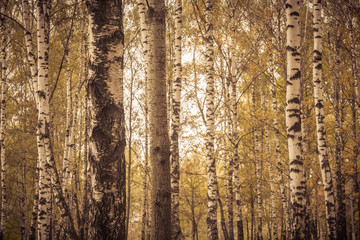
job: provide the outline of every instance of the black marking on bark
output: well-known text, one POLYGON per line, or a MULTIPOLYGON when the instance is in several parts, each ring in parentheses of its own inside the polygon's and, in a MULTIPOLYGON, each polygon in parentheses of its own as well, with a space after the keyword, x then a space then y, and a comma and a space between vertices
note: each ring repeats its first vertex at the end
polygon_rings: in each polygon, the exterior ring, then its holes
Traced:
MULTIPOLYGON (((317 64, 315 67, 316 69, 321 70, 322 68, 322 64, 320 63, 321 64, 317 64)), ((321 57, 320 60, 321 62, 321 57)))
POLYGON ((297 71, 294 75, 290 77, 290 81, 291 80, 299 79, 301 76, 301 71, 297 71))
POLYGON ((296 104, 300 104, 300 99, 297 97, 295 97, 291 99, 287 102, 291 104, 292 103, 296 104))
MULTIPOLYGON (((296 49, 288 45, 287 45, 286 49, 287 51, 296 52, 296 49)), ((290 26, 290 25, 289 24, 289 26, 290 26)))
POLYGON ((302 131, 301 130, 301 125, 300 121, 295 122, 291 127, 290 127, 288 131, 291 132, 293 131, 294 133, 302 131))
POLYGON ((320 109, 324 107, 322 103, 319 101, 318 101, 315 106, 315 107, 320 109))

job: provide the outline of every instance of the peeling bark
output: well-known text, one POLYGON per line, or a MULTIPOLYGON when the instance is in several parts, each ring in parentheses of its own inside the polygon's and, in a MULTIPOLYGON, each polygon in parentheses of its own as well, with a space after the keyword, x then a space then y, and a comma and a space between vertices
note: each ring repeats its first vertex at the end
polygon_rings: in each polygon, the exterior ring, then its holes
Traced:
POLYGON ((89 91, 89 109, 90 115, 89 138, 89 159, 90 191, 89 198, 90 202, 88 239, 125 239, 126 197, 125 145, 126 147, 123 93, 123 62, 124 42, 122 1, 107 0, 109 1, 92 0, 87 2, 87 6, 89 14, 89 50, 90 58, 88 87, 89 91))

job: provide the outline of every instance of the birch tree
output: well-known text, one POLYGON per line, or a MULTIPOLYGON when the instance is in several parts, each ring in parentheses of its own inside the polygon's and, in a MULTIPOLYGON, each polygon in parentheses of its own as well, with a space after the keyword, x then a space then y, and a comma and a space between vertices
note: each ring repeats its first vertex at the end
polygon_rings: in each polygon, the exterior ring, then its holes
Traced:
POLYGON ((172 190, 171 194, 172 208, 172 214, 171 218, 172 224, 172 239, 183 239, 184 237, 181 231, 179 215, 179 188, 180 174, 179 151, 179 138, 180 116, 181 83, 182 79, 182 37, 182 0, 175 0, 175 44, 174 49, 175 53, 174 70, 175 71, 173 84, 172 91, 172 96, 171 100, 172 106, 171 117, 171 134, 170 138, 171 148, 171 186, 172 190))
POLYGON ((146 23, 146 13, 147 9, 146 5, 145 0, 138 0, 137 2, 139 18, 140 18, 141 38, 143 56, 145 63, 145 95, 144 114, 145 122, 144 120, 145 128, 145 146, 144 163, 145 175, 143 181, 143 201, 142 224, 141 239, 144 240, 148 238, 149 230, 148 221, 149 223, 148 204, 148 177, 149 173, 148 169, 149 149, 148 143, 149 143, 148 135, 149 131, 148 126, 149 125, 148 120, 148 90, 147 85, 148 85, 147 81, 148 53, 148 27, 146 23))
POLYGON ((205 55, 206 61, 206 155, 207 177, 207 193, 208 198, 207 205, 208 208, 207 213, 207 233, 208 239, 214 240, 218 239, 217 218, 217 207, 218 189, 216 171, 216 167, 214 155, 214 93, 215 95, 214 86, 214 57, 213 34, 213 10, 214 4, 212 0, 207 0, 205 4, 206 9, 205 14, 205 35, 206 51, 205 55))
POLYGON ((38 70, 37 89, 36 93, 38 102, 38 124, 39 132, 38 130, 39 140, 38 148, 39 156, 39 201, 38 224, 38 239, 48 239, 50 234, 51 199, 51 182, 50 171, 48 162, 49 152, 47 152, 49 145, 49 97, 48 74, 48 43, 46 37, 46 29, 45 12, 48 4, 47 0, 37 0, 37 37, 38 57, 37 66, 38 70))
POLYGON ((322 179, 324 185, 326 213, 328 232, 329 239, 336 239, 336 231, 335 222, 336 218, 335 203, 334 193, 331 170, 329 165, 328 152, 324 119, 325 119, 324 108, 323 83, 322 82, 322 37, 321 14, 321 0, 315 0, 313 7, 313 33, 314 39, 313 62, 313 75, 314 99, 316 120, 317 138, 317 151, 321 169, 322 179))
POLYGON ((126 199, 126 190, 125 179, 126 175, 125 162, 125 127, 123 93, 123 63, 124 41, 122 1, 107 0, 109 1, 91 0, 87 5, 89 16, 89 52, 90 56, 89 75, 89 109, 90 115, 89 138, 89 167, 91 176, 90 183, 90 205, 88 238, 93 239, 125 239, 126 199))
POLYGON ((286 0, 286 21, 287 29, 286 33, 287 39, 286 47, 287 51, 287 68, 286 91, 286 121, 289 157, 290 183, 290 190, 293 219, 293 226, 292 239, 304 239, 305 195, 305 182, 303 162, 301 151, 301 130, 300 107, 300 79, 301 75, 300 62, 300 28, 299 24, 300 18, 300 13, 299 2, 295 0, 286 0))
MULTIPOLYGON (((5 157, 5 138, 6 120, 5 116, 6 104, 6 89, 7 67, 7 61, 8 35, 9 33, 7 25, 7 21, 5 17, 1 15, 0 20, 0 30, 2 37, 0 46, 1 46, 0 60, 1 82, 0 81, 1 88, 0 99, 1 103, 0 108, 0 151, 1 173, 1 207, 0 230, 0 239, 4 239, 5 235, 5 226, 7 218, 7 200, 6 181, 7 165, 7 161, 5 157)), ((8 4, 7 0, 2 4, 1 9, 7 12, 8 4)))
POLYGON ((147 69, 149 118, 151 177, 151 239, 157 239, 162 240, 168 239, 171 234, 171 194, 170 171, 170 145, 167 118, 165 64, 166 57, 165 38, 165 12, 166 12, 164 0, 152 0, 147 1, 148 9, 146 13, 146 21, 148 24, 148 44, 149 49, 148 56, 147 69))

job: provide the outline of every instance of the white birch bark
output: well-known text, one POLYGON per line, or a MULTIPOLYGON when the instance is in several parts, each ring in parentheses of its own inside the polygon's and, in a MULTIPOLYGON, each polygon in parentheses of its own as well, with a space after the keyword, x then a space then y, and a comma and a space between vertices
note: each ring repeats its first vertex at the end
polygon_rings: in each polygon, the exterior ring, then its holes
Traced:
MULTIPOLYGON (((1 172, 1 206, 0 229, 0 239, 4 239, 5 235, 5 226, 7 218, 7 199, 6 182, 7 166, 7 162, 5 156, 5 138, 6 120, 6 116, 5 112, 6 108, 6 88, 7 66, 7 45, 9 40, 8 37, 10 31, 8 30, 6 18, 2 15, 0 18, 0 30, 2 37, 1 45, 0 62, 1 79, 0 86, 1 84, 0 102, 1 100, 0 109, 0 150, 1 172)), ((9 1, 5 1, 2 7, 5 13, 7 12, 8 2, 9 1)))
POLYGON ((275 153, 277 169, 279 173, 279 184, 281 199, 284 216, 285 222, 285 235, 286 239, 289 239, 289 224, 290 226, 288 219, 289 219, 288 212, 288 201, 287 201, 285 188, 284 177, 282 162, 281 154, 280 141, 280 135, 278 123, 278 119, 277 115, 278 113, 277 98, 277 89, 275 79, 275 77, 273 82, 272 89, 272 106, 274 114, 273 122, 275 137, 275 153))
POLYGON ((236 52, 232 51, 231 58, 231 76, 232 76, 230 84, 231 90, 230 98, 231 118, 231 128, 232 134, 231 138, 232 146, 232 156, 234 164, 234 168, 233 179, 235 189, 235 217, 237 233, 237 239, 241 240, 244 239, 243 225, 241 203, 240 183, 239 176, 240 162, 238 148, 239 143, 238 128, 238 115, 237 110, 238 112, 237 103, 237 81, 235 77, 236 71, 235 72, 236 66, 236 58, 235 53, 236 52))
POLYGON ((146 13, 147 9, 145 0, 138 0, 137 3, 140 20, 141 36, 142 50, 145 63, 145 102, 144 111, 145 117, 144 115, 145 121, 145 151, 144 168, 143 191, 143 203, 141 239, 143 240, 148 239, 149 230, 149 226, 148 221, 149 223, 148 204, 148 179, 149 171, 148 162, 149 156, 148 137, 149 133, 148 122, 148 90, 147 86, 148 84, 147 78, 148 56, 148 27, 146 23, 146 13))
POLYGON ((253 119, 256 124, 254 128, 254 151, 255 165, 256 171, 255 169, 256 179, 256 183, 257 205, 257 211, 258 217, 257 224, 258 222, 257 228, 258 226, 256 237, 259 240, 263 239, 262 232, 262 190, 261 179, 262 175, 260 159, 259 148, 259 141, 258 130, 256 129, 258 126, 256 106, 255 99, 255 81, 252 86, 252 98, 253 110, 252 115, 253 113, 253 119))
POLYGON ((287 69, 286 92, 286 121, 288 144, 290 175, 290 193, 292 208, 291 207, 292 213, 293 225, 291 238, 296 239, 304 239, 304 234, 305 224, 304 220, 305 214, 305 182, 303 162, 301 151, 301 130, 300 107, 300 79, 301 75, 300 62, 300 28, 299 24, 300 18, 300 13, 299 2, 295 0, 287 0, 286 3, 287 47, 287 69))
POLYGON ((39 159, 39 202, 38 225, 38 239, 48 239, 50 234, 51 198, 51 183, 47 161, 46 144, 50 144, 46 141, 48 137, 46 132, 48 121, 49 108, 48 99, 48 67, 47 56, 48 54, 47 49, 47 45, 45 37, 45 15, 44 2, 41 0, 37 0, 37 34, 38 56, 38 82, 36 95, 38 99, 38 120, 40 144, 38 145, 39 159))
MULTIPOLYGON (((22 13, 23 20, 23 24, 25 29, 24 32, 27 54, 27 58, 29 63, 31 75, 30 82, 33 89, 36 104, 38 105, 37 84, 38 73, 37 66, 37 61, 34 53, 32 36, 31 32, 30 23, 30 8, 28 0, 23 0, 23 15, 22 13)), ((35 182, 35 190, 33 204, 33 208, 31 216, 31 222, 29 238, 31 240, 35 240, 36 236, 36 230, 37 218, 39 207, 38 209, 39 191, 39 163, 41 156, 41 151, 38 151, 38 158, 35 175, 36 175, 35 182)), ((42 148, 43 142, 42 144, 39 133, 39 129, 37 126, 36 130, 37 144, 38 150, 42 148)))
POLYGON ((326 138, 324 105, 323 87, 322 78, 322 37, 321 14, 321 0, 315 0, 313 7, 313 29, 314 39, 313 62, 313 75, 314 97, 317 137, 317 151, 320 164, 322 179, 324 185, 326 212, 328 235, 329 239, 336 239, 336 229, 335 225, 336 217, 335 204, 334 191, 332 179, 332 175, 329 163, 327 142, 326 138))
POLYGON ((28 229, 26 212, 27 212, 26 204, 27 200, 26 195, 26 166, 24 162, 22 171, 22 184, 21 199, 20 203, 21 207, 21 215, 20 234, 21 240, 25 240, 28 239, 28 229))
MULTIPOLYGON (((236 215, 235 217, 236 221, 237 233, 237 239, 240 240, 244 239, 243 224, 242 216, 241 201, 240 183, 239 176, 240 162, 238 150, 239 139, 238 134, 238 130, 237 97, 237 91, 236 80, 233 78, 231 84, 231 98, 232 120, 232 138, 233 150, 232 148, 233 156, 233 160, 235 165, 234 168, 234 173, 233 178, 235 189, 235 197, 236 215)), ((236 65, 235 57, 234 56, 232 62, 233 76, 236 74, 234 70, 236 65)))
MULTIPOLYGON (((149 239, 148 235, 149 233, 149 226, 148 221, 149 223, 148 204, 148 178, 149 172, 148 161, 149 157, 148 150, 149 152, 148 141, 148 131, 149 133, 148 124, 148 107, 147 100, 144 101, 146 101, 145 106, 145 149, 144 170, 143 191, 143 203, 142 224, 142 231, 141 238, 142 240, 149 239)), ((146 100, 147 98, 147 93, 144 94, 146 94, 146 100)), ((147 92, 147 88, 146 91, 147 92)))
MULTIPOLYGON (((271 155, 270 150, 269 134, 268 125, 267 123, 264 123, 264 127, 265 147, 265 152, 266 160, 264 161, 268 162, 269 175, 270 189, 270 238, 276 240, 278 239, 277 232, 276 210, 276 206, 275 185, 275 179, 274 181, 275 176, 273 163, 270 156, 271 155)), ((267 111, 266 100, 263 100, 263 113, 265 117, 267 113, 267 111)), ((266 94, 262 93, 262 97, 266 94)))
POLYGON ((69 195, 70 173, 70 161, 71 157, 70 150, 71 145, 70 138, 72 126, 72 104, 71 83, 71 72, 69 67, 67 67, 66 86, 66 124, 64 148, 63 163, 62 175, 63 173, 62 180, 62 185, 65 197, 69 202, 69 195))
POLYGON ((125 148, 126 144, 125 137, 125 127, 123 93, 123 63, 124 41, 122 1, 109 0, 107 1, 94 0, 86 2, 89 15, 89 52, 90 56, 89 75, 89 109, 90 115, 89 138, 89 173, 91 177, 90 184, 89 228, 88 239, 125 239, 126 199, 126 189, 125 148))
POLYGON ((179 141, 180 119, 180 106, 181 92, 182 70, 182 24, 182 0, 175 0, 175 31, 174 50, 175 54, 174 65, 174 76, 172 93, 171 100, 172 105, 171 126, 170 140, 171 162, 171 186, 172 190, 171 195, 172 205, 172 220, 171 218, 172 224, 172 236, 171 234, 172 239, 183 239, 184 237, 181 231, 179 215, 179 187, 180 176, 179 153, 179 141))
POLYGON ((213 34, 213 10, 214 4, 212 0, 206 0, 205 4, 206 8, 205 15, 205 33, 206 51, 205 55, 206 61, 206 127, 206 155, 207 177, 207 208, 208 208, 206 221, 207 223, 207 235, 208 239, 214 240, 218 239, 217 218, 217 196, 218 192, 215 160, 214 155, 214 93, 215 95, 214 86, 214 57, 213 34))

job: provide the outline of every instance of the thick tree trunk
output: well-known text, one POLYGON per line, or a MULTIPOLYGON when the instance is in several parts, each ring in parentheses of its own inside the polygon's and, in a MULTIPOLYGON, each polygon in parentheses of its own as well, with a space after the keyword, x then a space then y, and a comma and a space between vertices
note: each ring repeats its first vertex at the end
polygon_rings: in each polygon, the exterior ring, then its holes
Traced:
POLYGON ((182 61, 181 57, 182 53, 182 30, 182 0, 176 0, 175 5, 175 42, 174 49, 175 53, 174 72, 175 70, 173 85, 171 101, 172 102, 171 129, 170 138, 171 144, 170 148, 171 152, 171 185, 172 191, 171 195, 172 207, 171 219, 172 223, 171 229, 172 233, 171 238, 175 240, 180 239, 185 239, 181 231, 179 215, 179 186, 180 176, 179 153, 179 137, 180 115, 181 84, 182 78, 182 61))
POLYGON ((148 87, 149 120, 150 138, 151 184, 152 182, 151 195, 151 239, 165 240, 171 236, 171 194, 170 171, 170 148, 167 118, 167 111, 165 65, 166 56, 165 39, 165 12, 166 12, 164 0, 147 0, 148 10, 146 14, 146 19, 149 28, 148 39, 149 49, 147 73, 148 87))
POLYGON ((305 187, 305 182, 303 162, 301 151, 301 130, 300 107, 300 79, 301 75, 300 62, 300 31, 299 20, 300 22, 299 2, 295 0, 286 0, 286 15, 287 19, 286 23, 287 27, 287 69, 286 92, 286 121, 288 144, 290 175, 290 190, 292 209, 293 222, 292 239, 304 239, 304 230, 305 224, 304 220, 305 214, 305 197, 304 193, 305 187))
POLYGON ((91 175, 89 224, 88 239, 125 239, 126 199, 126 189, 125 148, 126 144, 123 93, 123 63, 124 41, 122 1, 107 0, 109 1, 92 0, 87 2, 87 6, 89 14, 90 57, 89 76, 89 107, 90 115, 89 138, 89 166, 91 175))
MULTIPOLYGON (((313 62, 313 75, 314 97, 316 119, 317 139, 317 151, 321 169, 322 179, 324 185, 326 212, 328 235, 329 239, 336 239, 336 216, 334 192, 332 177, 328 156, 328 150, 326 138, 324 106, 324 102, 322 78, 322 40, 321 11, 321 0, 315 0, 313 7, 313 29, 314 39, 313 62)), ((344 224, 345 228, 345 232, 341 232, 341 236, 346 236, 346 220, 344 215, 341 219, 342 222, 337 223, 341 225, 344 224)), ((340 207, 339 209, 338 213, 342 211, 340 207)), ((340 205, 343 202, 342 199, 340 205)))
POLYGON ((216 171, 216 167, 214 155, 214 82, 214 57, 213 34, 213 0, 206 0, 205 23, 206 36, 205 34, 206 51, 205 55, 206 61, 206 155, 207 177, 207 205, 208 209, 206 223, 207 221, 207 236, 209 240, 218 240, 217 217, 217 207, 218 189, 216 171))

